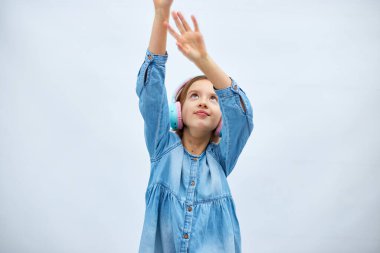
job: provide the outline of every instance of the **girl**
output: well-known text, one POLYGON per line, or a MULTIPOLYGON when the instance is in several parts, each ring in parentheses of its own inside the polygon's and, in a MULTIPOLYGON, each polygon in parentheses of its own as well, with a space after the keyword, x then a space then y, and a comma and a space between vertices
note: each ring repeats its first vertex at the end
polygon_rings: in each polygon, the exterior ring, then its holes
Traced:
POLYGON ((139 98, 139 108, 144 120, 144 135, 151 162, 150 176, 145 197, 146 207, 144 224, 139 249, 141 253, 161 252, 166 253, 178 252, 182 253, 241 252, 240 228, 235 210, 235 206, 226 177, 231 173, 244 146, 253 129, 253 117, 251 105, 244 92, 233 79, 224 73, 208 54, 196 19, 192 15, 193 31, 181 13, 172 11, 172 16, 180 33, 178 33, 169 25, 170 7, 173 0, 154 0, 155 16, 149 46, 146 52, 145 59, 138 73, 136 92, 139 98), (178 49, 205 74, 192 78, 179 87, 169 107, 165 85, 165 66, 168 56, 166 49, 167 30, 175 38, 178 49))

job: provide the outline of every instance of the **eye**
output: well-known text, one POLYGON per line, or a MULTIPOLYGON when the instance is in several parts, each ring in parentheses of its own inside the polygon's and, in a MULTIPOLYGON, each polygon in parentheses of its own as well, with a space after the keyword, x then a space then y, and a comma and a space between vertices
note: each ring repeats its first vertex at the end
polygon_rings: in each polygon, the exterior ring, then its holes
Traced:
POLYGON ((190 98, 195 99, 197 99, 199 97, 198 94, 194 93, 190 95, 190 98))
POLYGON ((218 98, 217 97, 213 95, 214 96, 211 96, 210 100, 213 101, 218 101, 218 98))

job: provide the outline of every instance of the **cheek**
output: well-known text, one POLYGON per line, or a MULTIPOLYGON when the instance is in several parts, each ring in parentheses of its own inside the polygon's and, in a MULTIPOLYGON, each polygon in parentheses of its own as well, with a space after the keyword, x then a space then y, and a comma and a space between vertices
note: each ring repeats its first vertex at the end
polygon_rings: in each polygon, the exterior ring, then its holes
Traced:
POLYGON ((218 114, 218 117, 221 117, 222 115, 221 110, 219 106, 215 106, 215 107, 214 111, 217 116, 218 114))
POLYGON ((189 115, 190 111, 188 107, 187 106, 183 106, 181 112, 183 121, 186 121, 189 115))

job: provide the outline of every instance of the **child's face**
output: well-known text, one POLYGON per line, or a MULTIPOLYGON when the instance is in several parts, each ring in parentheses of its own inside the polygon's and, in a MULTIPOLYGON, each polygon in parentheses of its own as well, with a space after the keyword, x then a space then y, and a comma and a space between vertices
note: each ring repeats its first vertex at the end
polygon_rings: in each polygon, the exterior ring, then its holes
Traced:
POLYGON ((218 100, 218 97, 214 90, 211 82, 207 79, 203 79, 194 82, 188 90, 184 104, 182 106, 182 115, 183 121, 185 126, 192 130, 196 130, 200 132, 205 132, 209 133, 215 130, 221 118, 221 113, 218 100))

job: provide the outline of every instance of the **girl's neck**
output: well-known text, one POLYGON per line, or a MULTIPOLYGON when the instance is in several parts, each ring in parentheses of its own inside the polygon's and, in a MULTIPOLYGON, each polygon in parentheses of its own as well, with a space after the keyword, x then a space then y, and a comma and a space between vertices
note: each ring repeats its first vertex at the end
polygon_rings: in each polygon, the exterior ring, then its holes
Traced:
POLYGON ((183 133, 182 139, 182 143, 186 150, 192 154, 197 155, 198 155, 202 154, 207 147, 210 141, 210 136, 208 135, 204 136, 206 135, 195 136, 195 135, 190 133, 189 129, 185 127, 183 133))

